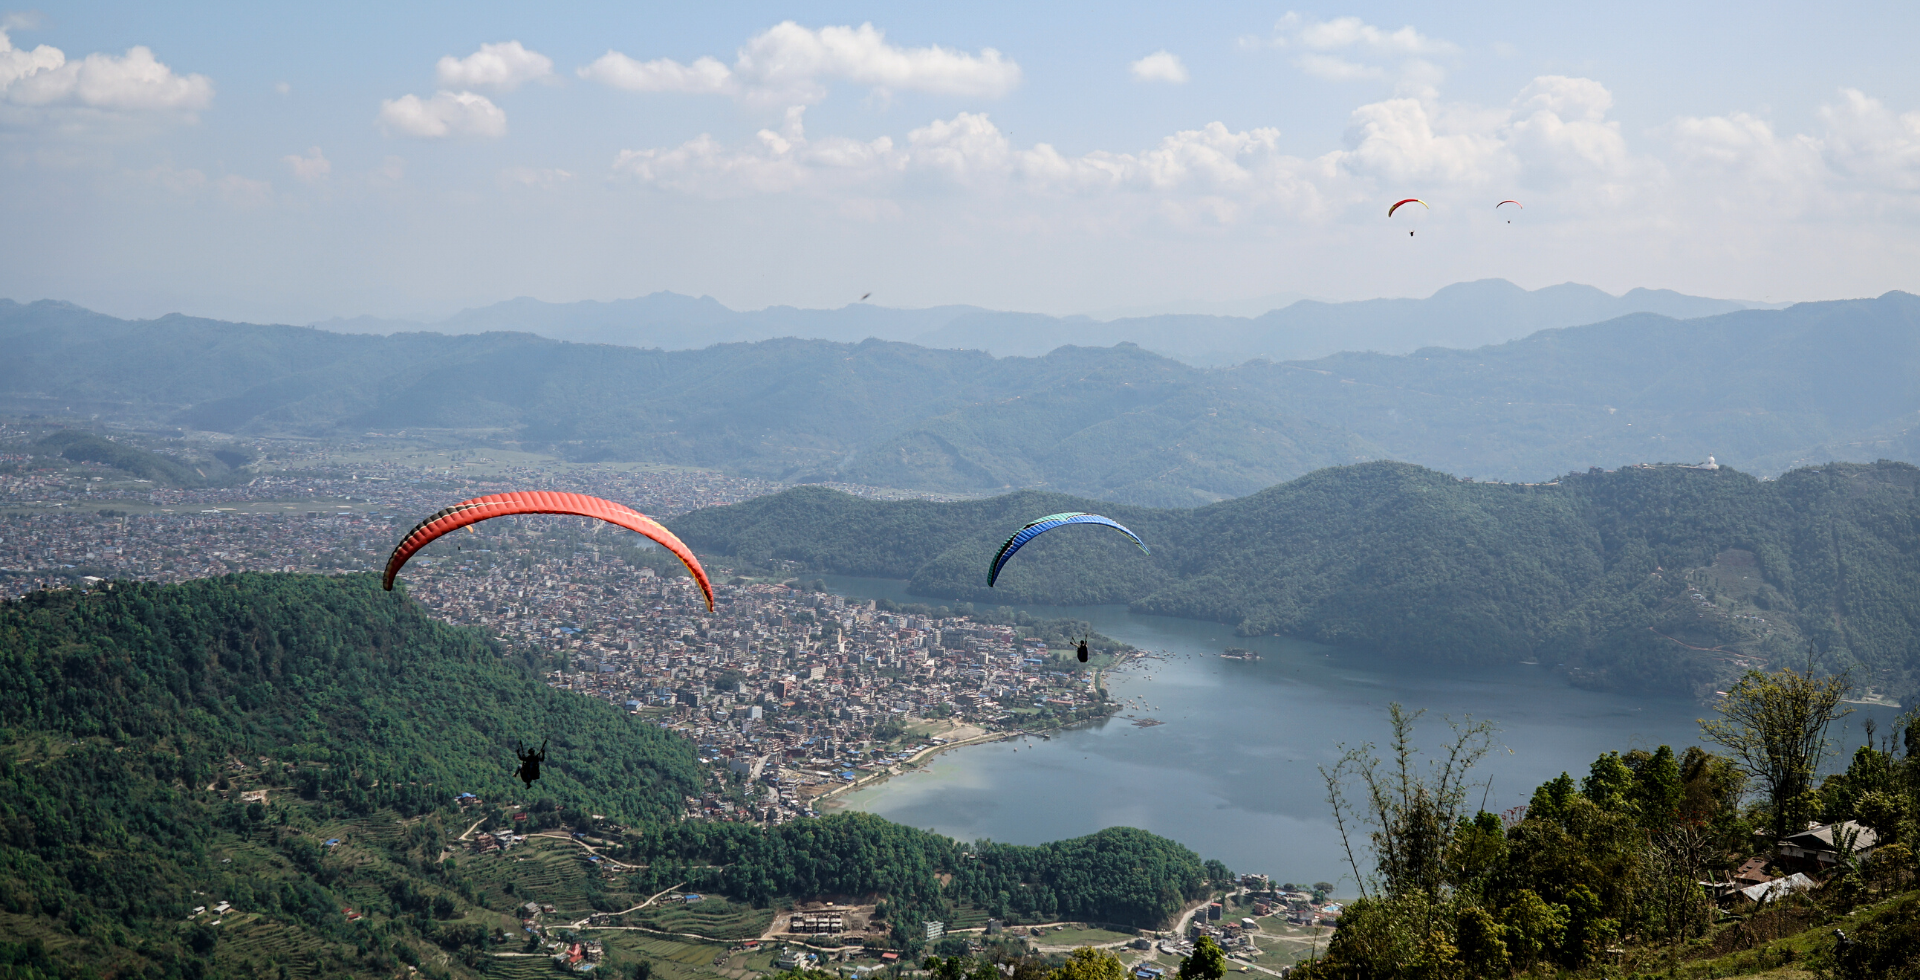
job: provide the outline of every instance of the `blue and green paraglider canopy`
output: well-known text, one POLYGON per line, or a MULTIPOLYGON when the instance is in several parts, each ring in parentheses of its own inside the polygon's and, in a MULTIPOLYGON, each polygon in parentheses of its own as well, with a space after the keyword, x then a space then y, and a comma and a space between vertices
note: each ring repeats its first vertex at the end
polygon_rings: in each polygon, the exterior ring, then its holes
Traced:
POLYGON ((1081 512, 1066 512, 1040 518, 1025 525, 1005 542, 994 557, 989 574, 989 586, 993 587, 1004 566, 1019 549, 1039 535, 1060 526, 1071 524, 1095 524, 1112 528, 1132 539, 1142 552, 1151 555, 1150 551, 1141 539, 1126 527, 1104 516, 1081 512))

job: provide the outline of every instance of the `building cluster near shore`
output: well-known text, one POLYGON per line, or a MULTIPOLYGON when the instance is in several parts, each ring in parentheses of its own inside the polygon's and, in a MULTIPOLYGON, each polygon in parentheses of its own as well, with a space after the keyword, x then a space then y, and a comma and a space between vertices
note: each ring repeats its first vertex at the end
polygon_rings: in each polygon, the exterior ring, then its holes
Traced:
POLYGON ((504 643, 557 650, 565 664, 549 676, 550 684, 607 701, 687 735, 724 784, 748 784, 750 792, 687 800, 691 816, 779 822, 811 811, 811 799, 840 786, 892 771, 935 743, 908 736, 909 725, 927 718, 953 719, 991 731, 1053 726, 1105 709, 1103 700, 1066 649, 1054 650, 1010 626, 978 622, 970 617, 882 611, 877 604, 775 583, 716 584, 716 611, 710 615, 691 580, 586 554, 528 562, 436 566, 414 577, 412 594, 452 622, 479 626, 504 643))
MULTIPOLYGON (((550 685, 598 698, 686 735, 714 774, 709 793, 686 801, 689 814, 705 818, 779 822, 810 811, 819 795, 888 772, 938 744, 919 723, 931 719, 970 724, 984 732, 1048 728, 1110 710, 1072 655, 1016 628, 938 611, 889 611, 813 589, 733 578, 711 561, 718 607, 710 615, 693 584, 669 557, 630 534, 583 519, 541 516, 498 519, 428 547, 406 567, 401 585, 444 620, 479 628, 508 648, 548 656, 550 685)), ((744 500, 779 486, 696 471, 538 470, 469 478, 456 471, 492 461, 460 452, 419 467, 344 462, 321 450, 305 450, 304 471, 270 472, 232 487, 162 491, 96 464, 47 465, 46 458, 20 454, 0 490, 0 596, 81 585, 96 579, 175 581, 246 571, 324 573, 379 572, 396 539, 422 517, 458 499, 527 486, 591 493, 667 518, 693 507, 744 500)))

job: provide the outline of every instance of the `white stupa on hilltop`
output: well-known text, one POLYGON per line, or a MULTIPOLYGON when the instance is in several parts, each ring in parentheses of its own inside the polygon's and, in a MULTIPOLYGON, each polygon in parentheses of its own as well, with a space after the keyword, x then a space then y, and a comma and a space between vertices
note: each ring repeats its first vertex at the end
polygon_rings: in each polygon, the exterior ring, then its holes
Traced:
POLYGON ((1709 470, 1716 470, 1719 468, 1714 456, 1710 454, 1707 462, 1703 468, 1709 470))

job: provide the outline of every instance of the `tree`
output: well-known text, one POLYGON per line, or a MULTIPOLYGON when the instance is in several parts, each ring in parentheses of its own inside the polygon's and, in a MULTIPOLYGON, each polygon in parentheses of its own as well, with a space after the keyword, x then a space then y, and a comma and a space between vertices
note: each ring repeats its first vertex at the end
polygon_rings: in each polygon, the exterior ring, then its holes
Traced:
POLYGON ((1418 891, 1431 902, 1439 901, 1450 878, 1447 861, 1454 832, 1469 815, 1467 774, 1490 748, 1494 729, 1490 722, 1453 724, 1454 740, 1441 747, 1441 757, 1423 774, 1416 769, 1413 724, 1424 712, 1407 713, 1397 702, 1389 708, 1392 729, 1391 758, 1384 763, 1373 755, 1371 743, 1346 752, 1332 768, 1321 767, 1336 821, 1363 898, 1373 877, 1360 872, 1347 829, 1349 822, 1364 821, 1373 827, 1371 838, 1377 863, 1378 885, 1389 897, 1418 891), (1364 808, 1346 800, 1345 784, 1357 777, 1365 788, 1364 808))
POLYGON ((1233 872, 1222 862, 1215 859, 1210 859, 1204 862, 1203 867, 1209 880, 1217 886, 1231 886, 1235 880, 1233 872))
POLYGON ((943 959, 936 956, 929 956, 922 962, 922 968, 927 971, 934 980, 962 980, 965 972, 965 962, 957 956, 949 956, 943 959))
POLYGON ((1506 928, 1495 920, 1487 911, 1476 906, 1468 906, 1459 912, 1456 925, 1457 947, 1468 974, 1475 977, 1498 977, 1508 974, 1509 953, 1504 939, 1506 928))
POLYGON ((1704 828, 1693 823, 1679 822, 1650 833, 1640 865, 1642 901, 1650 917, 1649 925, 1665 929, 1670 948, 1676 948, 1681 941, 1704 932, 1711 920, 1712 908, 1703 889, 1699 883, 1716 851, 1711 834, 1704 828))
POLYGON ((1852 712, 1839 706, 1851 686, 1847 676, 1815 677, 1810 663, 1805 673, 1788 668, 1769 674, 1750 670, 1719 704, 1723 719, 1701 722, 1703 738, 1727 748, 1737 768, 1762 784, 1768 799, 1773 834, 1776 841, 1798 830, 1812 809, 1815 772, 1827 751, 1827 730, 1832 722, 1852 712))
POLYGON ((1590 775, 1583 781, 1582 792, 1597 805, 1610 812, 1618 811, 1630 805, 1630 798, 1635 786, 1634 773, 1616 752, 1609 752, 1596 759, 1590 769, 1590 775))
POLYGON ((1564 906, 1548 903, 1530 889, 1521 889, 1504 911, 1504 938, 1515 968, 1523 971, 1559 950, 1564 940, 1569 910, 1564 906))
POLYGON ((1224 953, 1211 937, 1202 935, 1196 942, 1193 953, 1181 961, 1178 973, 1179 980, 1223 980, 1226 970, 1224 953))
POLYGON ((1080 947, 1071 952, 1066 962, 1051 974, 1049 980, 1125 980, 1125 967, 1112 952, 1088 947, 1080 947))
POLYGON ((1681 806, 1684 794, 1681 767, 1670 746, 1662 745, 1652 753, 1636 750, 1628 754, 1628 765, 1633 769, 1635 781, 1631 796, 1644 824, 1650 827, 1657 827, 1672 823, 1681 806))
POLYGON ((1568 910, 1566 930, 1562 950, 1563 962, 1572 967, 1582 966, 1597 954, 1604 952, 1617 933, 1617 921, 1604 915, 1605 907, 1599 896, 1588 885, 1576 885, 1568 892, 1566 906, 1568 910))

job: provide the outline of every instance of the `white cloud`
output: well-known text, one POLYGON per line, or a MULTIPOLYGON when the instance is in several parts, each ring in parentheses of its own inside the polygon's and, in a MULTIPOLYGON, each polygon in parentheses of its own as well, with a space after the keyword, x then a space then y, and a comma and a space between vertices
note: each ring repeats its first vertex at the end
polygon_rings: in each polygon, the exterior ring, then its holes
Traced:
POLYGON ((1394 187, 1467 182, 1510 171, 1505 146, 1496 131, 1451 131, 1436 125, 1436 117, 1421 100, 1397 98, 1362 106, 1353 112, 1347 136, 1349 150, 1335 157, 1347 172, 1379 179, 1394 187))
POLYGON ((653 92, 676 92, 700 94, 730 94, 736 91, 732 72, 722 63, 710 57, 702 57, 689 66, 669 59, 641 62, 617 52, 610 51, 576 72, 580 77, 612 87, 630 91, 653 92))
POLYGON ((847 201, 887 197, 915 180, 986 194, 1025 193, 1052 197, 1141 194, 1170 216, 1230 221, 1250 208, 1273 204, 1296 212, 1320 207, 1319 193, 1300 174, 1315 165, 1285 156, 1278 149, 1278 130, 1230 131, 1220 123, 1168 136, 1155 148, 1136 154, 1101 151, 1078 156, 1065 156, 1046 143, 1018 149, 984 114, 963 112, 910 131, 902 144, 885 137, 866 142, 837 138, 809 140, 801 124, 803 109, 793 107, 781 132, 761 130, 756 143, 732 149, 705 135, 670 149, 624 151, 615 163, 615 170, 661 188, 707 197, 798 193, 847 201))
POLYGON ((789 108, 781 131, 760 130, 754 145, 740 149, 728 149, 706 134, 673 148, 621 151, 613 169, 667 189, 709 197, 734 197, 760 193, 852 189, 900 171, 905 162, 889 137, 867 142, 835 137, 811 142, 804 134, 802 106, 789 108))
POLYGON ((43 44, 30 51, 25 51, 14 48, 5 30, 0 30, 0 91, 7 91, 16 82, 28 76, 59 69, 66 63, 65 54, 58 49, 43 44))
POLYGON ((1502 136, 1518 159, 1524 162, 1535 185, 1579 183, 1587 187, 1587 193, 1619 196, 1624 190, 1624 183, 1638 176, 1645 167, 1634 160, 1618 123, 1605 118, 1613 103, 1611 93, 1596 80, 1542 75, 1529 84, 1515 101, 1513 114, 1502 136))
POLYGON ((901 48, 886 43, 883 32, 866 23, 858 27, 825 27, 813 32, 788 20, 751 39, 739 53, 735 70, 768 91, 810 88, 822 78, 838 78, 883 89, 912 90, 975 97, 998 97, 1011 91, 1020 81, 1021 69, 994 49, 985 49, 977 56, 941 47, 901 48))
POLYGON ((120 56, 94 52, 77 61, 70 61, 61 50, 42 43, 31 50, 16 49, 5 31, 0 29, 0 102, 38 110, 82 109, 118 113, 162 111, 190 112, 207 107, 213 97, 213 82, 201 74, 178 75, 156 59, 151 49, 136 45, 120 56))
POLYGON ((1856 89, 1842 89, 1837 102, 1822 107, 1816 115, 1821 125, 1812 133, 1781 135, 1767 120, 1745 112, 1677 119, 1662 130, 1674 150, 1674 161, 1694 200, 1727 212, 1750 214, 1757 210, 1777 216, 1850 215, 1857 219, 1895 213, 1920 214, 1915 192, 1920 190, 1920 111, 1897 113, 1856 89))
POLYGON ((485 97, 469 91, 454 92, 440 91, 425 101, 411 94, 392 100, 384 100, 376 121, 385 134, 422 138, 445 138, 463 136, 498 138, 506 133, 506 114, 485 97))
POLYGON ((1429 59, 1460 54, 1458 44, 1424 35, 1410 25, 1389 31, 1350 16, 1323 21, 1290 12, 1277 22, 1271 38, 1242 38, 1243 48, 1277 48, 1295 52, 1293 62, 1300 70, 1315 77, 1333 81, 1377 80, 1396 76, 1400 93, 1432 99, 1443 72, 1429 59))
POLYGON ((307 156, 289 155, 282 158, 297 179, 307 183, 318 183, 324 181, 331 173, 331 163, 324 156, 320 148, 316 146, 309 149, 307 156))
MULTIPOLYGON (((1219 122, 1171 134, 1143 151, 1064 154, 1045 142, 1018 147, 983 114, 963 112, 911 130, 901 139, 808 138, 797 106, 780 132, 765 130, 746 145, 726 145, 706 135, 671 148, 624 150, 615 170, 667 190, 712 198, 791 193, 848 201, 958 192, 989 197, 1011 194, 1096 197, 1128 196, 1152 204, 1148 211, 1180 220, 1236 222, 1262 212, 1319 220, 1351 206, 1368 207, 1382 195, 1403 193, 1438 198, 1576 191, 1582 207, 1611 207, 1662 178, 1659 165, 1630 151, 1617 123, 1608 119, 1612 94, 1594 80, 1542 75, 1504 106, 1451 105, 1428 99, 1401 96, 1356 107, 1343 146, 1307 159, 1283 153, 1274 128, 1231 130, 1219 122)), ((1881 130, 1897 131, 1906 123, 1877 123, 1881 130)))
POLYGON ((1164 50, 1161 50, 1130 63, 1129 68, 1134 78, 1141 81, 1181 84, 1189 81, 1189 73, 1179 57, 1164 50))
POLYGON ((1843 89, 1840 104, 1824 106, 1819 115, 1826 128, 1819 144, 1830 167, 1849 178, 1898 191, 1920 191, 1920 111, 1910 111, 1896 115, 1879 101, 1853 89, 1843 89))
POLYGON ((977 55, 937 46, 904 48, 887 43, 884 32, 868 24, 808 29, 788 20, 750 39, 738 50, 731 68, 709 55, 686 64, 667 58, 641 62, 613 50, 578 70, 579 77, 631 91, 666 91, 729 95, 751 102, 776 104, 813 103, 825 99, 827 82, 838 80, 867 86, 879 92, 912 91, 975 97, 998 97, 1011 91, 1021 80, 1020 66, 991 48, 982 49, 977 55))
POLYGON ((1368 24, 1357 17, 1343 17, 1328 21, 1318 21, 1290 12, 1276 24, 1274 46, 1295 46, 1316 51, 1359 50, 1383 56, 1428 56, 1457 53, 1458 47, 1450 42, 1422 35, 1409 25, 1391 32, 1368 24))
POLYGON ((1612 105, 1612 94, 1595 80, 1544 75, 1531 81, 1506 108, 1446 104, 1436 100, 1402 97, 1364 105, 1353 111, 1345 149, 1326 158, 1342 172, 1368 180, 1372 186, 1428 195, 1539 192, 1565 193, 1569 207, 1613 206, 1654 187, 1663 179, 1657 162, 1631 152, 1617 122, 1605 118, 1612 105))
POLYGON ((485 88, 501 92, 510 92, 527 82, 551 77, 553 63, 550 58, 524 48, 518 40, 495 44, 482 44, 477 52, 463 59, 443 55, 436 65, 436 82, 443 90, 485 88))

